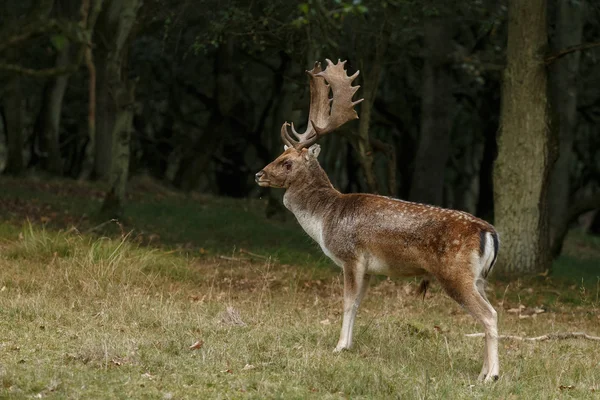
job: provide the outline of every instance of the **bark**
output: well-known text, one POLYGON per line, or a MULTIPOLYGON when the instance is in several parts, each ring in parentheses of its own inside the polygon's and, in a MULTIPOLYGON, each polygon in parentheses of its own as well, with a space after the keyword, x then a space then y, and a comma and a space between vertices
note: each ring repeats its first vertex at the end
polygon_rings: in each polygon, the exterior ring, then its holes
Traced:
MULTIPOLYGON (((127 77, 127 67, 126 63, 128 44, 131 38, 133 26, 141 4, 140 0, 112 1, 107 10, 108 26, 116 25, 112 45, 106 58, 103 71, 105 80, 103 88, 110 97, 105 98, 104 109, 105 115, 110 114, 110 118, 107 122, 111 125, 103 125, 102 135, 107 135, 106 129, 112 129, 108 136, 110 140, 110 152, 109 161, 101 157, 100 161, 107 162, 110 169, 109 181, 110 188, 102 208, 104 214, 111 217, 119 217, 122 213, 125 200, 126 186, 129 172, 131 132, 133 128, 135 93, 135 85, 127 77)), ((105 147, 108 139, 100 134, 98 129, 97 151, 101 141, 105 147)), ((99 177, 103 177, 107 165, 103 164, 96 171, 99 177)), ((96 151, 96 161, 99 156, 106 158, 107 154, 96 151)), ((103 146, 102 151, 108 151, 103 146)), ((97 169, 100 164, 96 163, 97 169)))
POLYGON ((96 83, 97 77, 92 48, 92 35, 99 15, 104 4, 104 0, 96 0, 90 13, 90 0, 83 0, 81 7, 81 17, 80 26, 86 31, 86 35, 88 42, 84 50, 84 57, 89 76, 88 85, 88 129, 87 142, 84 149, 84 156, 82 162, 81 170, 79 174, 79 180, 87 180, 92 173, 95 162, 96 134, 96 83))
POLYGON ((96 99, 97 111, 95 143, 95 175, 97 179, 105 180, 109 178, 112 169, 113 145, 113 134, 118 110, 115 99, 124 82, 122 75, 122 66, 126 52, 126 48, 141 2, 140 0, 113 0, 108 2, 99 19, 97 33, 103 39, 98 44, 98 49, 96 53, 97 85, 97 92, 96 99))
POLYGON ((446 204, 453 208, 469 212, 475 214, 477 210, 477 203, 479 198, 480 186, 480 178, 483 154, 484 150, 484 143, 480 142, 470 131, 464 134, 471 136, 469 142, 461 150, 460 157, 451 157, 449 164, 454 166, 455 175, 454 180, 449 186, 446 182, 446 204))
POLYGON ((547 270, 550 266, 546 198, 551 159, 549 142, 550 138, 548 122, 547 75, 542 56, 547 47, 546 16, 546 0, 511 0, 509 4, 508 21, 507 65, 504 72, 500 134, 498 140, 498 156, 494 169, 495 223, 503 245, 498 258, 498 270, 509 275, 533 273, 547 270))
POLYGON ((7 139, 7 164, 5 169, 6 173, 13 175, 19 175, 23 172, 24 166, 23 152, 24 144, 24 106, 25 104, 21 84, 21 78, 15 75, 8 84, 5 92, 4 111, 7 139))
POLYGON ((127 182, 129 174, 130 152, 131 133, 133 129, 134 106, 135 96, 135 86, 132 82, 128 82, 125 86, 121 86, 117 91, 115 100, 117 111, 112 136, 113 140, 112 147, 113 151, 112 160, 112 165, 110 179, 110 190, 106 197, 101 210, 106 217, 113 218, 120 218, 123 213, 123 208, 125 203, 127 182))
MULTIPOLYGON (((66 91, 69 75, 64 74, 57 77, 50 81, 44 95, 41 115, 40 138, 43 145, 42 147, 43 157, 42 165, 45 170, 53 174, 61 175, 63 171, 63 163, 60 150, 60 122, 64 95, 66 91)), ((61 68, 70 64, 70 47, 67 43, 60 51, 57 56, 56 67, 61 68)))
MULTIPOLYGON (((17 73, 6 74, 8 79, 4 93, 4 110, 8 152, 5 172, 14 175, 20 175, 24 169, 23 151, 25 143, 25 98, 23 94, 22 81, 19 71, 11 71, 17 73)), ((52 9, 54 0, 37 0, 32 3, 26 15, 17 17, 1 26, 0 36, 3 40, 2 46, 4 50, 3 58, 10 61, 19 60, 20 54, 17 44, 29 38, 29 34, 36 31, 35 26, 46 26, 48 16, 52 9)), ((11 72, 10 67, 5 72, 11 72)))
POLYGON ((110 99, 107 74, 106 55, 97 51, 95 55, 96 77, 96 115, 95 138, 94 171, 94 177, 99 180, 106 180, 110 173, 112 153, 112 128, 116 111, 114 104, 110 99))
MULTIPOLYGON (((573 52, 556 61, 549 70, 550 76, 552 110, 556 119, 556 128, 558 132, 558 144, 559 154, 552 170, 549 192, 549 203, 550 231, 553 242, 560 241, 565 237, 560 231, 565 222, 568 227, 568 211, 570 192, 570 173, 573 155, 573 142, 577 121, 577 84, 576 80, 579 69, 580 52, 573 52)), ((574 45, 581 42, 583 23, 582 12, 583 4, 579 1, 575 2, 570 0, 557 0, 556 9, 556 22, 555 35, 552 45, 553 49, 560 50, 574 45)), ((561 244, 556 243, 552 246, 554 250, 562 248, 561 244)))
POLYGON ((386 156, 387 160, 387 194, 393 197, 397 197, 396 172, 396 165, 397 161, 396 150, 394 146, 374 138, 370 139, 371 146, 374 150, 382 153, 386 156))
POLYGON ((450 22, 439 17, 426 19, 424 43, 426 53, 423 74, 422 101, 421 106, 421 127, 420 138, 415 159, 415 167, 413 175, 409 198, 414 201, 437 205, 441 205, 443 201, 444 178, 446 166, 449 155, 453 102, 451 88, 451 74, 448 65, 452 43, 450 22))
POLYGON ((373 109, 376 95, 383 69, 384 56, 387 46, 387 39, 380 39, 380 42, 376 44, 375 56, 367 62, 361 62, 361 69, 364 74, 362 88, 362 96, 364 99, 360 106, 360 115, 358 131, 358 137, 353 141, 353 145, 357 153, 359 162, 363 172, 368 191, 372 193, 379 193, 379 188, 373 164, 374 160, 370 137, 370 130, 371 116, 373 109), (365 68, 366 64, 370 64, 370 69, 365 68))

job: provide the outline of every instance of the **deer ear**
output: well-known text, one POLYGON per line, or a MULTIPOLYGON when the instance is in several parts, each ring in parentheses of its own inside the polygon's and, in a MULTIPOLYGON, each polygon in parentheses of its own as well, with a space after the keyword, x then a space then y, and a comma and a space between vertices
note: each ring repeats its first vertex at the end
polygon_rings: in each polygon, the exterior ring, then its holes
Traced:
POLYGON ((288 145, 284 145, 284 151, 287 151, 290 147, 288 145))
POLYGON ((306 160, 310 160, 308 159, 313 158, 316 159, 317 158, 321 150, 320 145, 317 144, 313 144, 308 150, 306 156, 306 160))

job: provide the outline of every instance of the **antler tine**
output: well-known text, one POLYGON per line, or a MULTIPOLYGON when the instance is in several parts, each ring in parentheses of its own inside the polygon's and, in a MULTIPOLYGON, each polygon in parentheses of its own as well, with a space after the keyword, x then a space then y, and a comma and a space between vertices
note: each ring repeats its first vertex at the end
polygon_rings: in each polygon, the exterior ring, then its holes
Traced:
POLYGON ((287 128, 290 124, 286 122, 282 125, 281 132, 281 138, 285 145, 289 147, 295 147, 294 143, 298 144, 289 136, 288 130, 287 128))
POLYGON ((360 86, 352 86, 352 82, 360 74, 358 70, 352 76, 348 76, 344 68, 346 61, 339 60, 334 64, 330 59, 326 59, 327 65, 326 69, 321 71, 321 64, 317 61, 312 70, 307 70, 310 80, 310 92, 311 98, 308 123, 305 133, 298 133, 292 122, 291 127, 292 134, 298 139, 293 139, 288 129, 289 124, 287 122, 283 124, 281 131, 282 140, 287 146, 292 146, 298 150, 309 146, 316 142, 318 138, 336 129, 348 121, 359 117, 353 107, 363 101, 363 98, 353 102, 352 98, 360 86), (330 100, 329 96, 330 90, 334 94, 330 100))

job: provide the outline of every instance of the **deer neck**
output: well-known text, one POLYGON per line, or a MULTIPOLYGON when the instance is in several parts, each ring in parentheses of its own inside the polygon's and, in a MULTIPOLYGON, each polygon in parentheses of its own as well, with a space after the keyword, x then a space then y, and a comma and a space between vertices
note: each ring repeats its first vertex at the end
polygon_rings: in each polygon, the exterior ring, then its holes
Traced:
POLYGON ((309 236, 322 245, 322 233, 323 221, 328 211, 333 207, 336 200, 341 194, 334 188, 323 169, 315 162, 301 178, 296 180, 289 186, 284 195, 284 204, 296 217, 298 221, 309 236))

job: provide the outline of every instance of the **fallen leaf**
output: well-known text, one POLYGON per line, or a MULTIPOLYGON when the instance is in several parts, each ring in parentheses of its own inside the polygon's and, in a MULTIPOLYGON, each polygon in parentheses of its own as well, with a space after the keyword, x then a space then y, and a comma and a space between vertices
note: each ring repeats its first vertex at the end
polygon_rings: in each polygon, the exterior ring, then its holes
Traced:
POLYGON ((244 370, 251 370, 257 368, 253 365, 251 364, 247 364, 241 369, 244 370))
POLYGON ((323 325, 330 325, 331 323, 329 319, 326 319, 319 322, 323 325))
POLYGON ((219 372, 226 373, 232 374, 233 372, 233 370, 231 369, 226 369, 228 370, 223 370, 219 372))
POLYGON ((561 390, 566 390, 564 389, 571 390, 575 388, 575 386, 571 385, 560 385, 559 388, 561 390))
POLYGON ((111 359, 111 363, 116 366, 120 366, 123 365, 123 361, 117 358, 116 358, 112 360, 111 359))
POLYGON ((150 380, 152 380, 156 377, 152 375, 151 374, 147 372, 141 375, 141 376, 150 380))
POLYGON ((190 350, 195 350, 200 349, 203 345, 204 344, 203 340, 199 340, 194 343, 194 344, 189 347, 190 350))

